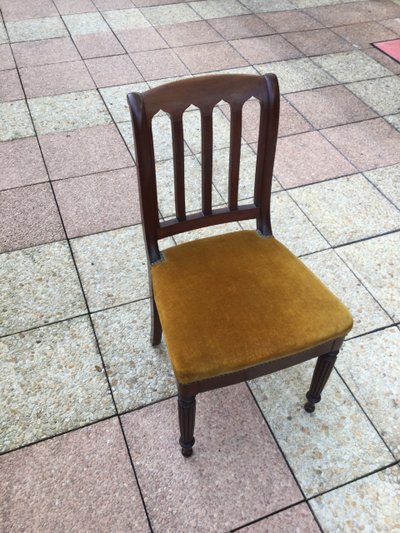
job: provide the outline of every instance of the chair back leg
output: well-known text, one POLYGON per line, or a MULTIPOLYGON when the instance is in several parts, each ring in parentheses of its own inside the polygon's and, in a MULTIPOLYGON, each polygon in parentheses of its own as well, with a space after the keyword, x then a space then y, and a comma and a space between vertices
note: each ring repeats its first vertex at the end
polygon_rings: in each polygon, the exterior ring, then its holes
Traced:
POLYGON ((321 400, 321 393, 333 369, 337 356, 337 352, 333 352, 319 356, 315 367, 310 388, 306 395, 307 401, 304 407, 307 412, 312 413, 315 409, 315 404, 321 400))
POLYGON ((196 403, 195 396, 185 397, 178 394, 178 408, 180 431, 180 437, 179 441, 182 453, 185 457, 191 456, 193 451, 192 449, 195 441, 194 436, 195 417, 196 409, 196 403))

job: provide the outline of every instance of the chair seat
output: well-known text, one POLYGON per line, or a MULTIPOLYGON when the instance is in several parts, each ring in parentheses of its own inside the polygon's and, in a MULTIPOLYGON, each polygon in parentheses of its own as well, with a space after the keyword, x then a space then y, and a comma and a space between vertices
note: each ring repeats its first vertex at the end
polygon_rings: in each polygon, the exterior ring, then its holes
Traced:
POLYGON ((284 357, 346 335, 352 327, 352 317, 347 309, 306 266, 275 238, 261 236, 255 231, 239 231, 183 244, 164 250, 164 260, 153 265, 151 269, 154 295, 171 361, 178 382, 185 384, 244 369, 267 361, 284 357))

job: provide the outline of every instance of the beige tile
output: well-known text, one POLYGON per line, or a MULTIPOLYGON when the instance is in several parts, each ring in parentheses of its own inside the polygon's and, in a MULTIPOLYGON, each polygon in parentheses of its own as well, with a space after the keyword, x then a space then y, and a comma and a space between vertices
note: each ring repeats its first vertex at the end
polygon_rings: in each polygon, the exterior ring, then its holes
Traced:
POLYGON ((179 234, 173 237, 178 245, 187 242, 194 240, 213 236, 231 232, 240 231, 241 229, 240 225, 236 222, 230 223, 217 225, 198 229, 179 234))
POLYGON ((205 19, 209 19, 239 15, 248 14, 249 10, 243 5, 243 2, 239 2, 236 0, 202 0, 204 1, 190 2, 189 4, 198 14, 205 19))
POLYGON ((130 121, 130 115, 127 100, 127 94, 134 92, 138 92, 140 93, 146 91, 149 87, 145 81, 141 83, 129 84, 103 88, 99 90, 113 119, 117 122, 121 122, 130 121))
POLYGON ((322 395, 322 402, 317 405, 315 413, 310 414, 304 411, 305 394, 309 387, 315 361, 310 361, 286 370, 252 381, 251 387, 259 404, 265 415, 270 426, 305 493, 308 497, 342 484, 392 462, 392 456, 347 389, 335 372, 332 373, 322 395))
POLYGON ((381 115, 400 113, 400 79, 396 76, 392 76, 368 81, 364 81, 348 84, 347 87, 349 89, 357 96, 373 109, 381 115))
POLYGON ((396 113, 398 114, 391 115, 387 115, 385 118, 389 123, 390 124, 400 132, 400 113, 396 113))
POLYGON ((381 236, 337 249, 339 254, 356 274, 362 282, 390 315, 395 320, 400 320, 400 288, 399 270, 398 266, 400 263, 400 233, 397 233, 381 236))
POLYGON ((100 13, 87 13, 83 14, 77 14, 67 15, 63 16, 63 19, 72 36, 87 35, 96 33, 107 32, 111 32, 110 28, 107 24, 103 18, 100 13))
POLYGON ((63 21, 60 17, 48 17, 43 18, 15 21, 15 22, 6 22, 7 29, 10 37, 10 42, 31 41, 68 36, 68 33, 63 21))
POLYGON ((78 318, 0 339, 0 348, 1 358, 0 387, 2 391, 2 407, 0 411, 0 428, 2 436, 0 447, 2 452, 72 429, 115 413, 115 411, 90 323, 87 318, 78 318))
POLYGON ((133 29, 140 28, 149 27, 150 24, 140 11, 141 10, 133 8, 131 9, 113 10, 107 11, 103 11, 103 15, 110 26, 114 32, 116 32, 133 29))
MULTIPOLYGON (((200 112, 196 110, 185 112, 183 121, 184 137, 191 150, 196 154, 201 153, 201 125, 200 112)), ((230 143, 230 123, 220 109, 214 107, 213 116, 213 146, 214 150, 229 147, 230 143)))
POLYGON ((270 0, 266 3, 265 0, 242 0, 242 3, 252 10, 256 13, 271 12, 289 10, 293 9, 294 5, 290 0, 270 0))
POLYGON ((332 54, 315 57, 314 61, 340 82, 344 83, 390 75, 392 73, 387 69, 361 51, 355 49, 355 51, 332 54))
POLYGON ((141 11, 150 23, 155 26, 180 23, 192 21, 201 19, 201 17, 187 4, 180 3, 180 4, 161 5, 152 7, 145 7, 141 9, 141 11))
POLYGON ((169 361, 166 348, 164 343, 156 347, 152 347, 150 341, 150 300, 143 300, 137 302, 94 314, 92 316, 102 355, 106 366, 118 411, 124 412, 176 394, 176 382, 169 361))
POLYGON ((389 167, 379 168, 365 173, 365 176, 377 186, 380 190, 380 191, 400 208, 400 165, 394 165, 389 167))
POLYGON ((27 106, 24 100, 19 100, 19 101, 0 103, 0 141, 6 141, 33 136, 34 134, 34 130, 27 106))

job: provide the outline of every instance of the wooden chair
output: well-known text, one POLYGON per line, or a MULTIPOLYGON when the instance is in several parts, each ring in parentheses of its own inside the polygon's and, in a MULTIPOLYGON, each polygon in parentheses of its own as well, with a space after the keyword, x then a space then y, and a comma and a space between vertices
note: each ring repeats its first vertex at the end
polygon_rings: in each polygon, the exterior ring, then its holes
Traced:
POLYGON ((152 311, 152 345, 159 345, 163 331, 177 382, 181 449, 185 458, 191 455, 194 442, 195 398, 198 393, 255 378, 318 357, 305 407, 307 412, 313 412, 332 369, 345 336, 352 327, 352 318, 346 307, 292 253, 273 237, 270 218, 271 185, 279 118, 279 89, 276 76, 269 74, 263 77, 252 75, 226 75, 204 76, 178 81, 151 89, 141 94, 133 93, 128 95, 135 140, 142 219, 148 258, 152 311), (152 125, 152 118, 160 111, 166 112, 171 118, 176 218, 165 221, 159 221, 152 125), (199 108, 201 117, 202 212, 187 215, 185 205, 185 185, 183 113, 192 104, 199 108), (260 123, 253 204, 238 205, 238 190, 243 104, 252 97, 260 101, 260 123), (227 207, 213 209, 212 204, 213 150, 213 109, 221 100, 229 103, 231 111, 229 175, 229 199, 227 207), (158 240, 183 232, 213 225, 249 219, 256 219, 256 230, 231 232, 174 246, 160 254, 158 240))

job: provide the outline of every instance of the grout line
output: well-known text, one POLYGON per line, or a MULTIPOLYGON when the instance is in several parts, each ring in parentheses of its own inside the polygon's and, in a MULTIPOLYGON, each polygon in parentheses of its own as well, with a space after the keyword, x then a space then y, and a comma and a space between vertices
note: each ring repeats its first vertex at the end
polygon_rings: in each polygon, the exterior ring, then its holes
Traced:
MULTIPOLYGON (((308 502, 301 500, 303 501, 296 502, 292 504, 282 508, 256 519, 250 522, 248 522, 230 530, 230 533, 235 533, 242 530, 247 527, 251 525, 257 524, 266 519, 281 513, 298 506, 308 502)), ((322 531, 321 527, 320 530, 322 531)))

